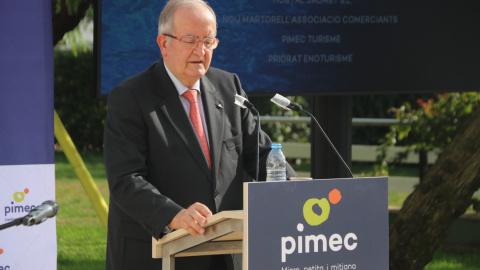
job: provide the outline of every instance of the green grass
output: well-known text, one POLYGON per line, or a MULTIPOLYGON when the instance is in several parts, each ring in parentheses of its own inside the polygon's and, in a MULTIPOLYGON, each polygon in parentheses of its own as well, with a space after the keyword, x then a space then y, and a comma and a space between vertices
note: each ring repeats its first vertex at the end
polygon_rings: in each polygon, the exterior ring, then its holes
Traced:
POLYGON ((406 198, 408 197, 409 193, 405 192, 389 192, 388 196, 389 206, 394 207, 401 207, 406 198))
MULTIPOLYGON (((57 270, 88 270, 105 269, 105 262, 107 231, 101 223, 72 167, 62 152, 55 152, 56 200, 60 206, 60 210, 56 217, 57 225, 58 261, 57 270)), ((425 269, 430 270, 455 270, 459 269, 466 270, 480 269, 480 250, 471 249, 461 252, 449 250, 440 250, 435 254, 434 259, 425 269)), ((86 154, 82 156, 86 166, 107 203, 109 198, 108 187, 103 164, 103 156, 96 154, 86 154)), ((409 193, 389 192, 389 205, 400 207, 409 193)), ((307 162, 294 167, 300 176, 310 177, 310 168, 307 162)), ((401 176, 415 176, 416 171, 409 167, 396 169, 401 176)), ((363 168, 354 166, 353 170, 354 174, 360 173, 363 168)))
MULTIPOLYGON (((57 268, 60 270, 86 270, 105 269, 106 240, 106 236, 107 231, 101 223, 72 167, 68 162, 64 154, 58 151, 55 155, 56 191, 56 200, 60 206, 59 214, 56 216, 57 226, 57 254, 58 258, 57 268)), ((83 158, 87 168, 90 172, 103 196, 108 203, 108 187, 103 164, 103 157, 100 155, 84 155, 83 158)))
POLYGON ((465 251, 461 252, 454 250, 449 250, 441 249, 434 254, 434 259, 423 269, 428 270, 476 270, 480 269, 480 249, 469 249, 465 251))

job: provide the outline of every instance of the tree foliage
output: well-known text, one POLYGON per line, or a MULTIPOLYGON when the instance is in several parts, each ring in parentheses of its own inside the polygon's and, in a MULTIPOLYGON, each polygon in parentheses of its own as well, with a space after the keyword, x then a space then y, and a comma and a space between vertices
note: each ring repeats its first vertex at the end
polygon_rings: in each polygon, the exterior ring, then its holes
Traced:
POLYGON ((450 143, 467 117, 478 107, 480 101, 480 97, 479 93, 473 92, 465 93, 452 93, 438 94, 434 97, 427 100, 421 99, 417 99, 417 108, 413 108, 411 104, 407 102, 398 108, 392 107, 389 111, 395 114, 398 124, 391 126, 389 131, 380 142, 379 153, 377 157, 378 162, 374 168, 376 175, 384 175, 388 174, 388 168, 394 166, 406 158, 409 153, 413 151, 417 153, 424 151, 442 150, 449 143, 450 143), (388 148, 396 145, 403 145, 405 150, 397 155, 394 160, 387 160, 387 152, 388 148))
POLYGON ((93 0, 51 0, 52 12, 53 41, 53 45, 57 44, 63 37, 66 33, 71 31, 77 27, 77 26, 84 17, 91 6, 92 6, 93 0))

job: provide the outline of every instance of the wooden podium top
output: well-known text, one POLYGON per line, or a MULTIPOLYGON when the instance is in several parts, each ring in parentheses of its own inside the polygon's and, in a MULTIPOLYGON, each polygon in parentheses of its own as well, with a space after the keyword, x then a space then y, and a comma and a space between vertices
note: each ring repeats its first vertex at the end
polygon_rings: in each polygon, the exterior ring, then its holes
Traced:
POLYGON ((169 254, 173 253, 175 257, 194 256, 208 255, 215 254, 219 254, 218 244, 225 243, 240 242, 240 246, 235 244, 237 250, 228 249, 221 254, 241 253, 241 242, 243 238, 243 224, 244 214, 242 210, 237 211, 224 211, 216 214, 208 218, 204 227, 205 233, 197 237, 192 236, 184 229, 177 230, 164 236, 158 240, 152 237, 152 258, 163 258, 165 249, 172 249, 169 254), (215 242, 215 248, 211 248, 206 244, 215 242))

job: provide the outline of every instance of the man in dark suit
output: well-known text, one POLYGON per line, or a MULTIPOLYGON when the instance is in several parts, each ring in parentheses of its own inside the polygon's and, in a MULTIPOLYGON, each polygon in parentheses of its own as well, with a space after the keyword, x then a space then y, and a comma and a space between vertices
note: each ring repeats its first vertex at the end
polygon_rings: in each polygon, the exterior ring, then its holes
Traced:
MULTIPOLYGON (((234 74, 209 67, 213 51, 217 46, 215 13, 203 0, 170 0, 160 15, 157 42, 163 58, 144 71, 126 80, 112 90, 109 96, 104 138, 104 156, 110 192, 109 220, 106 269, 161 269, 161 260, 151 259, 151 237, 160 238, 171 230, 184 228, 194 236, 204 233, 203 225, 208 217, 219 211, 242 209, 242 183, 255 175, 256 145, 255 121, 249 111, 234 105, 234 94, 245 96, 238 77, 234 74), (193 92, 193 100, 185 96, 185 92, 193 92), (192 108, 198 121, 192 121, 192 108)), ((233 269, 232 256, 202 256, 176 259, 176 270, 210 269, 214 270, 233 269)), ((265 161, 270 150, 271 140, 262 130, 260 134, 260 167, 259 180, 264 180, 266 176, 265 161)), ((287 176, 295 176, 295 172, 288 166, 287 176)))

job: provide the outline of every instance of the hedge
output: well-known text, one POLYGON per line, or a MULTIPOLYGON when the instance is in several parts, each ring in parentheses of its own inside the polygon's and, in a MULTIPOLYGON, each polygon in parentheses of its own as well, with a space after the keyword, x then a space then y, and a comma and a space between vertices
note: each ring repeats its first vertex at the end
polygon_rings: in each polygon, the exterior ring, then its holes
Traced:
POLYGON ((107 108, 105 99, 100 99, 96 97, 94 70, 94 60, 92 51, 80 52, 75 57, 71 51, 55 50, 54 69, 54 106, 65 127, 79 151, 84 152, 98 152, 102 151, 103 145, 103 127, 107 108))

